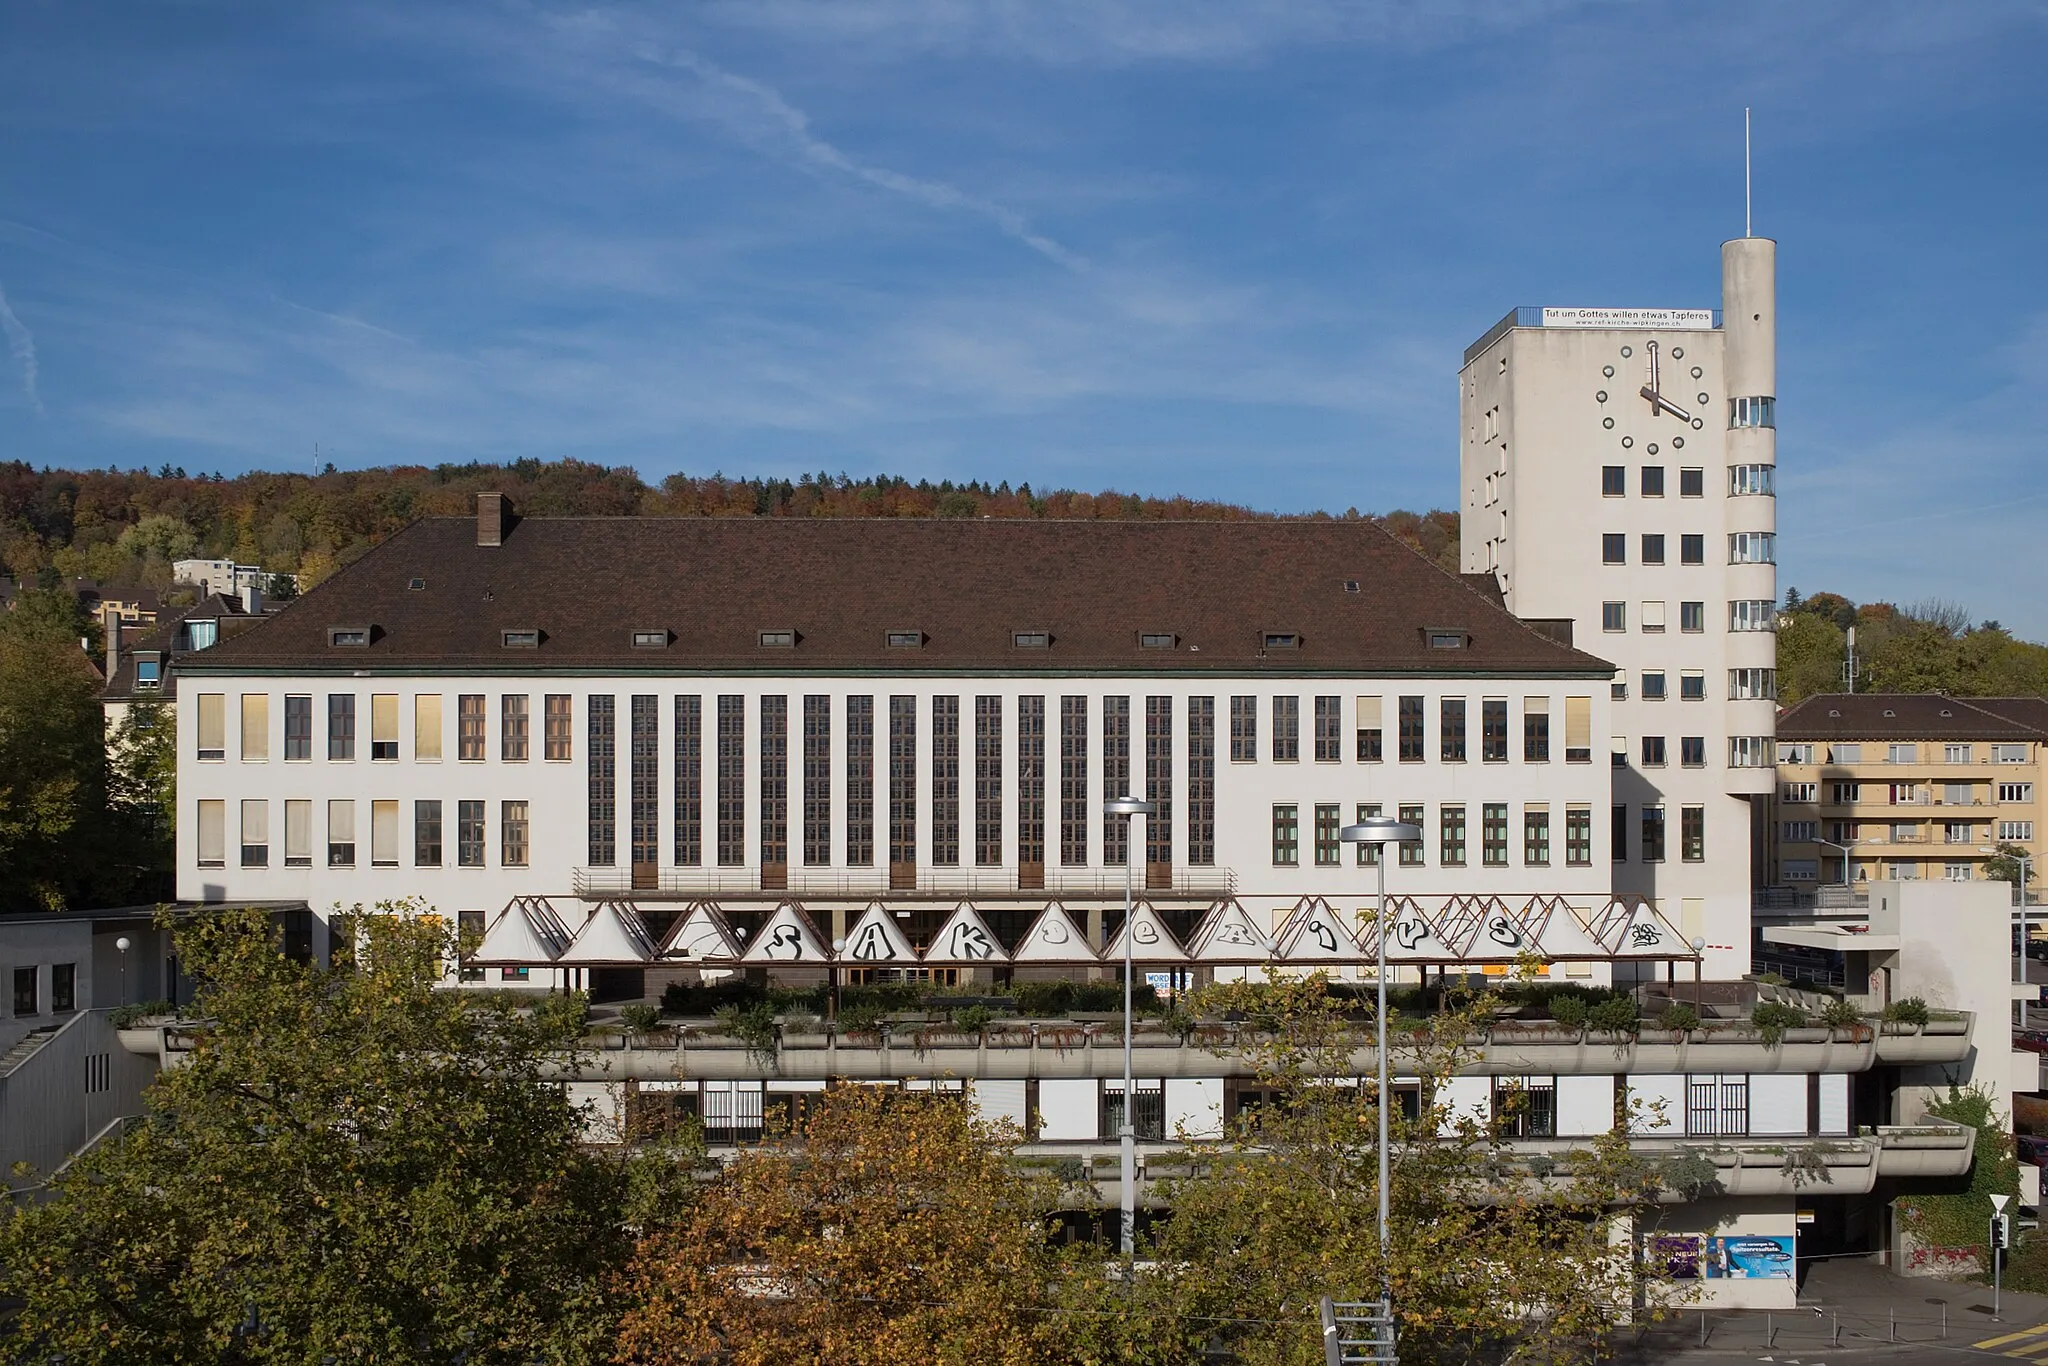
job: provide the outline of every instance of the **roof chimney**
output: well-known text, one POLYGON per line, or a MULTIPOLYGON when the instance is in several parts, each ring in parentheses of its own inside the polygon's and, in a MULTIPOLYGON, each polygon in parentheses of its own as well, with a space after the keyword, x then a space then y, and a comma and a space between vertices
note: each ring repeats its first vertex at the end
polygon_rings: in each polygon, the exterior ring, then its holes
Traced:
POLYGON ((264 610, 262 588, 253 582, 242 586, 239 597, 244 614, 252 616, 261 616, 264 610))
POLYGON ((114 604, 103 604, 101 610, 104 638, 104 666, 105 676, 109 683, 113 682, 118 672, 122 645, 122 621, 119 607, 114 604))
POLYGON ((482 547, 498 547, 502 545, 510 508, 508 499, 500 492, 479 492, 477 496, 477 546, 482 547))

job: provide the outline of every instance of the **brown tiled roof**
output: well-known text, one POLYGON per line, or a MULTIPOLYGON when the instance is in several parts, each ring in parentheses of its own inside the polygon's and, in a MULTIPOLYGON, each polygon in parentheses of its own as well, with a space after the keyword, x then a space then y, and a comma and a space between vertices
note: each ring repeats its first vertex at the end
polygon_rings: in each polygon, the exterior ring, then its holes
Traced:
POLYGON ((1780 714, 1776 734, 1780 740, 2003 740, 2048 739, 2048 704, 2038 699, 1961 699, 1938 694, 1822 694, 1807 698, 1780 714), (2017 712, 2038 708, 2033 722, 2000 710, 2008 707, 2017 712))
POLYGON ((594 517, 520 519, 497 547, 479 547, 473 519, 431 517, 412 524, 260 626, 187 662, 190 668, 544 670, 552 667, 787 672, 881 668, 893 671, 1389 671, 1611 675, 1612 666, 1527 628, 1497 604, 1368 522, 1125 522, 997 520, 706 519, 594 517), (331 648, 330 627, 373 627, 368 648, 331 648), (1468 632, 1468 649, 1429 649, 1427 628, 1468 632), (541 630, 538 649, 505 648, 504 630, 541 630), (633 631, 668 631, 668 649, 633 648, 633 631), (1049 649, 1014 648, 1013 632, 1049 631, 1049 649), (762 647, 761 631, 796 631, 795 649, 762 647), (888 647, 887 632, 921 632, 922 648, 888 647), (1296 633, 1299 648, 1265 650, 1265 633, 1296 633), (1140 648, 1140 633, 1171 634, 1173 649, 1140 648))
POLYGON ((173 609, 145 633, 122 642, 116 674, 107 680, 102 696, 115 701, 139 699, 171 701, 175 696, 177 670, 186 662, 197 657, 196 652, 175 649, 185 622, 192 620, 221 620, 221 636, 227 638, 238 618, 246 620, 239 600, 212 593, 189 607, 173 609), (136 686, 136 653, 161 654, 160 687, 143 691, 136 686))

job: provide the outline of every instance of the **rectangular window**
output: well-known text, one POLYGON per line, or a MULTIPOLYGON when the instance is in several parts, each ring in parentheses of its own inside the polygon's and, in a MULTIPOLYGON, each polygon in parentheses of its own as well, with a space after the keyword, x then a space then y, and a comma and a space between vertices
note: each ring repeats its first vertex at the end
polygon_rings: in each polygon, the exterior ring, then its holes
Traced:
POLYGON ((1591 807, 1587 805, 1573 805, 1566 808, 1566 861, 1568 866, 1589 866, 1592 862, 1592 820, 1591 807))
POLYGON ((1612 736, 1611 741, 1611 766, 1618 769, 1626 768, 1628 764, 1628 744, 1626 738, 1621 736, 1612 736))
POLYGON ((485 867, 485 802, 480 800, 463 800, 458 802, 458 865, 462 867, 485 867))
MULTIPOLYGON (((1378 865, 1380 846, 1376 843, 1361 841, 1355 847, 1355 864, 1361 867, 1378 865)), ((1356 820, 1361 823, 1369 819, 1379 817, 1383 807, 1378 803, 1358 803, 1355 808, 1356 820)))
POLYGON ((268 866, 268 802, 261 799, 245 799, 240 802, 241 833, 240 838, 240 865, 245 868, 262 868, 268 866))
POLYGON ((617 815, 616 802, 616 729, 615 696, 595 693, 587 698, 587 863, 593 867, 612 867, 616 860, 617 815))
POLYGON ((38 992, 38 969, 33 966, 15 968, 13 976, 13 1014, 18 1015, 33 1015, 39 1013, 38 992))
POLYGON ((1565 702, 1565 758, 1568 763, 1591 763, 1591 697, 1566 697, 1565 702))
POLYGON ((53 1013, 66 1013, 77 1009, 76 995, 77 965, 73 963, 52 964, 51 973, 52 977, 51 1006, 53 1013))
POLYGON ((1482 699, 1482 758, 1484 762, 1506 762, 1508 758, 1508 704, 1506 699, 1482 699))
POLYGON ((889 849, 892 885, 902 875, 914 881, 916 854, 917 796, 916 792, 917 698, 909 695, 892 695, 890 699, 888 750, 889 774, 889 849))
POLYGON ((1549 701, 1548 697, 1525 697, 1524 714, 1524 762, 1543 763, 1550 761, 1549 701))
POLYGON ((1661 466, 1646 466, 1641 466, 1640 473, 1641 482, 1640 493, 1643 497, 1663 497, 1665 493, 1665 468, 1661 466))
POLYGON ((1642 696, 1645 701, 1659 701, 1666 700, 1667 694, 1666 675, 1662 670, 1644 672, 1642 680, 1642 696))
POLYGON ((1313 754, 1316 762, 1341 762, 1341 698, 1336 696, 1316 696, 1313 700, 1313 754))
MULTIPOLYGON (((635 885, 655 885, 658 880, 660 834, 659 779, 659 697, 652 695, 633 695, 630 705, 628 749, 629 769, 628 778, 630 862, 635 873, 635 885)), ((502 841, 510 849, 509 830, 502 841)))
POLYGON ((1524 808, 1524 864, 1530 866, 1548 866, 1550 862, 1550 816, 1548 807, 1529 805, 1524 808))
POLYGON ((960 737, 959 698, 956 694, 932 697, 931 843, 933 865, 945 867, 957 866, 960 861, 960 737))
POLYGON ((1255 762, 1257 749, 1256 698, 1251 696, 1232 696, 1231 701, 1231 762, 1255 762))
POLYGON ((1972 746, 1968 744, 1945 744, 1943 762, 1947 764, 1968 764, 1972 762, 1972 746))
POLYGON ((1464 866, 1466 859, 1467 825, 1465 808, 1461 805, 1444 805, 1440 810, 1440 865, 1446 867, 1464 866))
POLYGON ((1839 805, 1852 805, 1860 802, 1860 782, 1832 782, 1830 786, 1830 804, 1839 805))
POLYGON ((1383 761, 1381 698, 1377 696, 1361 696, 1356 698, 1356 760, 1362 763, 1377 763, 1383 761))
POLYGON ((975 861, 977 866, 993 867, 1002 865, 1004 850, 1003 729, 1003 699, 999 696, 977 696, 975 723, 975 861))
POLYGON ((1887 746, 1887 761, 1892 764, 1909 765, 1917 762, 1917 746, 1911 743, 1892 743, 1887 746))
POLYGON ((1621 601, 1608 601, 1602 603, 1602 630, 1607 633, 1625 633, 1627 620, 1626 603, 1621 601))
POLYGON ((1628 807, 1624 804, 1614 804, 1611 809, 1611 826, 1610 833, 1612 861, 1616 863, 1627 862, 1628 834, 1628 807))
POLYGON ((846 862, 849 867, 867 867, 873 865, 875 814, 874 791, 874 736, 873 697, 868 695, 854 695, 847 699, 846 783, 847 797, 846 824, 846 862))
POLYGON ((505 867, 526 867, 529 859, 529 829, 528 802, 521 800, 508 800, 501 803, 501 865, 505 867))
POLYGON ((1023 868, 1032 868, 1041 886, 1046 858, 1046 699, 1040 694, 1018 698, 1017 752, 1018 798, 1018 859, 1021 881, 1023 868))
POLYGON ((1446 762, 1464 762, 1466 758, 1466 703, 1464 698, 1442 698, 1440 702, 1440 758, 1446 762))
POLYGON ((1401 696, 1398 705, 1398 730, 1399 758, 1401 762, 1423 762, 1425 758, 1425 743, 1424 699, 1419 696, 1401 696))
POLYGON ((414 699, 414 739, 415 761, 440 763, 443 750, 442 719, 442 697, 437 694, 415 694, 414 699))
POLYGON ((267 694, 245 693, 240 698, 240 756, 243 762, 266 762, 269 754, 268 706, 269 698, 267 694))
POLYGON ((1775 562, 1775 534, 1768 532, 1737 532, 1728 534, 1729 564, 1769 564, 1775 562))
POLYGON ((1700 534, 1681 534, 1681 564, 1691 566, 1704 565, 1704 536, 1700 534))
POLYGON ((1188 747, 1188 861, 1191 866, 1213 866, 1215 862, 1215 698, 1198 696, 1189 698, 1188 747))
POLYGON ((1705 838, 1705 808, 1701 806, 1683 806, 1681 810, 1681 860, 1687 862, 1703 862, 1705 858, 1704 848, 1705 838))
POLYGON ((1705 676, 1703 671, 1681 671, 1681 701, 1701 701, 1705 699, 1705 676))
POLYGON ((807 695, 804 700, 803 743, 803 859, 807 867, 830 866, 831 856, 831 697, 824 695, 807 695))
POLYGON ((208 693, 197 696, 197 758, 201 760, 223 760, 225 756, 225 694, 208 693))
POLYGON ((1275 804, 1272 808, 1272 861, 1275 866, 1298 866, 1298 807, 1291 804, 1275 804))
POLYGON ((1089 741, 1088 698, 1083 695, 1066 695, 1061 698, 1061 739, 1060 838, 1062 866, 1085 866, 1088 861, 1089 783, 1089 741))
POLYGON ((1795 765, 1810 764, 1814 762, 1815 746, 1810 742, 1780 742, 1778 749, 1778 762, 1782 765, 1795 765))
POLYGON ((1173 859, 1173 699, 1168 696, 1149 696, 1146 700, 1146 721, 1145 754, 1146 800, 1153 805, 1153 814, 1145 821, 1147 869, 1170 869, 1173 859))
POLYGON ((1641 603, 1641 629, 1644 633, 1661 634, 1666 630, 1665 602, 1661 600, 1648 600, 1641 603))
POLYGON ((745 766, 746 754, 745 697, 737 695, 719 695, 717 702, 716 773, 716 819, 715 850, 718 866, 739 867, 745 864, 745 766))
POLYGON ((1297 762, 1299 755, 1299 697, 1277 695, 1272 698, 1272 759, 1276 762, 1297 762))
POLYGON ((1621 533, 1608 533, 1602 535, 1602 562, 1607 565, 1626 565, 1626 535, 1621 533))
POLYGON ((312 698, 308 696, 286 696, 285 701, 284 724, 284 758, 288 761, 306 761, 311 759, 312 720, 312 698))
POLYGON ((1340 864, 1341 845, 1338 834, 1341 825, 1340 806, 1335 803, 1319 803, 1314 806, 1313 847, 1313 863, 1320 867, 1334 867, 1340 864))
POLYGON ((1996 785, 1996 798, 1999 803, 2030 803, 2033 799, 2034 785, 2029 782, 2001 782, 1996 785))
POLYGON ((1860 743, 1838 743, 1829 746, 1827 763, 1840 765, 1858 764, 1862 763, 1860 743))
POLYGON ((458 760, 469 762, 485 760, 485 699, 484 695, 464 694, 458 696, 458 760))
POLYGON ((312 841, 312 804, 310 800, 292 799, 284 802, 284 862, 286 867, 307 867, 311 865, 312 841))
POLYGON ((1680 630, 1684 633, 1704 633, 1704 602, 1680 602, 1680 630))
POLYGON ((372 722, 371 757, 373 761, 396 761, 399 757, 399 697, 394 694, 372 694, 372 722))
POLYGON ((1730 600, 1729 605, 1729 631, 1734 632, 1770 630, 1774 628, 1776 612, 1773 600, 1730 600))
POLYGON ((1996 744, 1992 746, 1992 763, 2001 765, 2012 764, 2026 764, 2029 759, 2029 746, 2023 742, 2015 744, 1996 744))
POLYGON ((438 800, 415 800, 414 805, 414 866, 419 867, 439 867, 442 862, 442 803, 438 800))
POLYGON ((1704 767, 1706 762, 1706 744, 1705 737, 1681 737, 1681 766, 1692 768, 1704 767))
POLYGON ((1665 537, 1661 534, 1644 533, 1641 537, 1641 563, 1647 566, 1662 566, 1665 561, 1665 537))
POLYGON ((1664 807, 1645 805, 1641 812, 1641 861, 1648 863, 1663 862, 1665 857, 1665 811, 1664 807))
POLYGON ((702 757, 703 739, 701 697, 697 695, 677 695, 674 702, 673 782, 674 791, 673 847, 674 863, 680 867, 698 867, 702 858, 702 757))
MULTIPOLYGON (((1104 801, 1131 794, 1129 697, 1106 697, 1104 701, 1103 768, 1103 795, 1104 801)), ((1105 820, 1102 825, 1104 850, 1103 861, 1106 866, 1121 867, 1125 862, 1129 824, 1129 820, 1105 820)))
POLYGON ((400 831, 399 821, 400 803, 395 800, 372 800, 371 861, 374 867, 394 867, 399 865, 400 831))
MULTIPOLYGON (((505 694, 501 696, 500 758, 507 762, 527 762, 530 752, 530 697, 525 694, 505 694)), ((475 754, 463 757, 483 758, 482 715, 482 697, 477 697, 475 754)))
POLYGON ((327 862, 329 867, 354 867, 356 860, 355 823, 355 803, 351 800, 330 800, 327 804, 327 862))
POLYGON ((2034 837, 2034 821, 1999 821, 1998 826, 1998 838, 2000 842, 2025 842, 2032 841, 2034 837))
POLYGON ((548 761, 566 762, 572 760, 573 724, 571 695, 547 695, 544 699, 544 759, 548 761))
POLYGON ((1680 497, 1704 497, 1704 469, 1696 467, 1680 467, 1680 497))
POLYGON ((1793 843, 1810 843, 1816 839, 1818 832, 1818 822, 1811 820, 1792 820, 1782 822, 1781 837, 1783 841, 1793 843))
POLYGON ((1890 805, 1921 804, 1923 790, 1913 783, 1896 783, 1888 785, 1890 805))
MULTIPOLYGON (((1969 822, 1943 822, 1943 842, 1952 845, 1969 844, 1972 839, 1973 825, 1969 822)), ((1786 822, 1788 832, 1792 825, 1802 823, 1786 822)), ((1806 822, 1809 826, 1814 823, 1806 822)))
MULTIPOLYGON (((1420 867, 1425 865, 1424 842, 1421 838, 1400 841, 1398 864, 1404 867, 1420 867)), ((1403 804, 1398 807, 1398 819, 1401 823, 1415 826, 1419 831, 1424 827, 1425 809, 1422 804, 1403 804)))
POLYGON ((789 813, 788 808, 788 734, 787 697, 782 695, 762 696, 758 702, 760 733, 758 765, 759 789, 759 861, 765 875, 769 870, 786 869, 788 860, 789 813))
POLYGON ((1622 497, 1626 495, 1626 470, 1624 466, 1609 465, 1602 468, 1602 494, 1606 497, 1622 497))
POLYGON ((1482 806, 1482 863, 1487 866, 1506 866, 1508 862, 1508 806, 1503 803, 1487 803, 1482 806))
POLYGON ((1790 803, 1812 803, 1816 801, 1818 784, 1813 782, 1791 782, 1783 784, 1781 791, 1781 800, 1790 803))

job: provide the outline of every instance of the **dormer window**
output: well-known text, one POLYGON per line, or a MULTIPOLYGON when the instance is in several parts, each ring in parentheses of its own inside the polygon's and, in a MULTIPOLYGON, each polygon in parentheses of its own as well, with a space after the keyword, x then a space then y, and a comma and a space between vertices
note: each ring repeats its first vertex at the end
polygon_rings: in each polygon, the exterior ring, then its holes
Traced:
POLYGON ((920 631, 890 631, 886 633, 886 644, 888 648, 916 649, 921 647, 925 641, 925 635, 920 631))
POLYGON ((1356 593, 1360 592, 1360 583, 1356 580, 1346 580, 1343 584, 1344 591, 1347 593, 1356 593))
POLYGON ((1300 639, 1298 633, 1290 632, 1265 632, 1262 637, 1264 648, 1268 650, 1290 650, 1299 648, 1300 639))
POLYGON ((1019 649, 1050 649, 1050 633, 1045 631, 1015 631, 1013 635, 1013 647, 1019 649))
MULTIPOLYGON (((366 648, 370 644, 371 630, 366 626, 354 626, 352 627, 330 627, 328 631, 329 644, 331 648, 366 648)), ((211 628, 215 623, 206 623, 211 628)))
POLYGON ((1177 636, 1173 633, 1148 632, 1139 634, 1139 643, 1142 649, 1174 649, 1177 643, 1177 636))
POLYGON ((541 633, 538 629, 528 628, 508 629, 501 632, 501 643, 504 648, 537 648, 541 641, 541 633))
POLYGON ((1469 645, 1469 634, 1461 630, 1436 628, 1431 628, 1426 631, 1427 646, 1431 649, 1463 649, 1469 645))
POLYGON ((763 648, 794 648, 797 642, 797 633, 791 629, 762 630, 758 635, 759 646, 763 648))
POLYGON ((161 687, 161 667, 159 659, 155 657, 142 657, 138 656, 136 660, 136 686, 140 689, 155 689, 161 687))
MULTIPOLYGON (((218 621, 213 619, 187 621, 186 628, 188 645, 191 650, 203 650, 217 644, 218 634, 218 621)), ((363 643, 368 643, 366 638, 363 643)))
POLYGON ((631 642, 634 649, 666 649, 671 642, 671 634, 665 629, 660 630, 640 630, 632 633, 631 642))

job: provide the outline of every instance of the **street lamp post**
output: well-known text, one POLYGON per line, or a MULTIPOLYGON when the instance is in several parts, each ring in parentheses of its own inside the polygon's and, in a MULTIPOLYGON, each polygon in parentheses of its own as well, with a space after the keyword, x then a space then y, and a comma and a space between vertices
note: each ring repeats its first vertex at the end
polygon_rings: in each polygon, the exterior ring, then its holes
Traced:
POLYGON ((1843 853, 1843 872, 1841 884, 1846 888, 1851 885, 1851 850, 1858 842, 1854 840, 1843 843, 1816 838, 1815 843, 1837 849, 1843 853))
MULTIPOLYGON (((2018 894, 2019 907, 2018 918, 2019 937, 2014 970, 2014 982, 2025 986, 2029 978, 2027 965, 2030 929, 2027 889, 2031 874, 2032 855, 2010 855, 2019 865, 2018 894)), ((2023 1024, 2025 1020, 2026 1001, 2017 1003, 2018 1021, 2023 1024)), ((1996 855, 2001 852, 1997 846, 1986 848, 1979 846, 1979 852, 1996 855)))
POLYGON ((1377 1080, 1378 1237, 1382 1275, 1382 1298, 1391 1332, 1390 1206, 1389 1189, 1389 1116, 1390 1094, 1386 1028, 1387 1006, 1386 917, 1385 886, 1386 848, 1388 844, 1422 839, 1420 826, 1376 815, 1339 830, 1340 842, 1375 846, 1378 887, 1376 906, 1376 971, 1377 993, 1376 1028, 1377 1080))
POLYGON ((1120 1129, 1121 1185, 1121 1214, 1120 1247, 1126 1263, 1126 1289, 1130 1289, 1135 1246, 1135 1188, 1136 1174, 1132 1037, 1134 1026, 1133 993, 1133 937, 1131 925, 1133 906, 1132 861, 1141 854, 1138 840, 1143 828, 1131 829, 1131 817, 1150 817, 1155 809, 1151 802, 1129 796, 1109 798, 1103 806, 1105 817, 1123 816, 1126 822, 1124 869, 1123 970, 1124 977, 1123 1102, 1120 1129))

